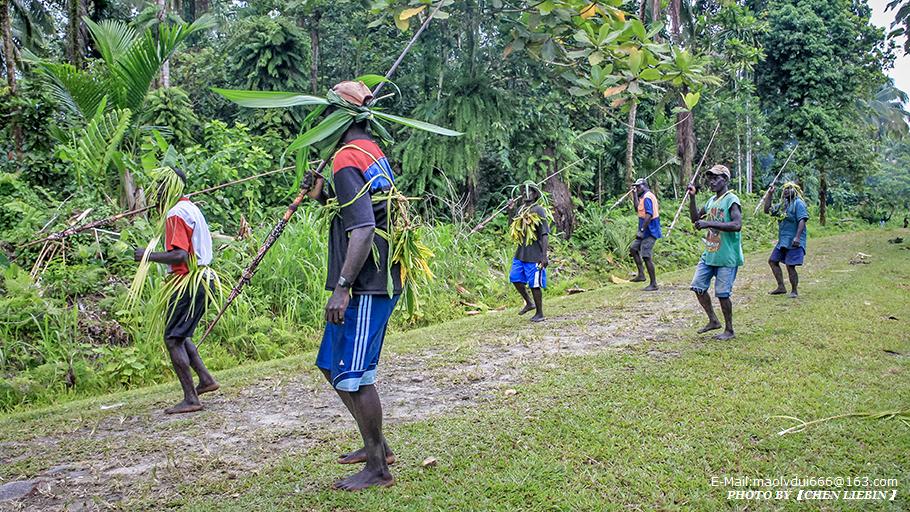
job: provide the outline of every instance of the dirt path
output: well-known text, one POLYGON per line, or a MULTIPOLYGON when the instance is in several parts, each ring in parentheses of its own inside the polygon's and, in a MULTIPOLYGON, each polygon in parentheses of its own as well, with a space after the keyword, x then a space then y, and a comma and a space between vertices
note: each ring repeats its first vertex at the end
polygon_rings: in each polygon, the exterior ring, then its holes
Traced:
MULTIPOLYGON (((152 407, 117 406, 85 420, 74 413, 65 428, 16 436, 0 444, 0 463, 18 468, 15 473, 0 472, 0 510, 93 510, 123 507, 133 499, 166 497, 176 492, 177 485, 203 479, 207 482, 239 478, 267 467, 283 456, 301 453, 322 444, 322 449, 337 450, 339 441, 350 442, 354 426, 335 395, 313 370, 264 378, 249 386, 205 396, 206 411, 189 417, 168 417, 160 412, 175 396, 161 394, 152 407), (199 452, 186 451, 194 443, 202 444, 199 452)), ((627 285, 619 292, 594 291, 582 298, 583 308, 574 307, 571 297, 558 300, 555 314, 542 324, 516 324, 511 311, 490 314, 484 323, 500 321, 510 329, 477 328, 469 348, 455 348, 444 343, 428 343, 431 348, 397 354, 393 337, 383 358, 379 387, 389 423, 412 421, 484 406, 484 402, 520 385, 528 376, 527 369, 558 365, 560 356, 609 350, 646 341, 656 342, 649 353, 656 357, 672 357, 677 354, 660 352, 659 342, 705 321, 686 284, 688 273, 681 273, 658 293, 642 294, 636 285, 627 285)), ((740 306, 756 293, 764 293, 769 278, 761 256, 751 257, 738 278, 736 301, 740 306)), ((430 328, 437 335, 445 329, 430 328)))

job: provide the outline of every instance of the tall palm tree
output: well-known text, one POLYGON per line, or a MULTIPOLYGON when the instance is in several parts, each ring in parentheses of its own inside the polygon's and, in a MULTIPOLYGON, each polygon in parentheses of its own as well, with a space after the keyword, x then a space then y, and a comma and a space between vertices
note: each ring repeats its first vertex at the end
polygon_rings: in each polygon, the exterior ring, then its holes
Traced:
POLYGON ((896 140, 905 140, 910 134, 910 113, 905 107, 910 101, 908 94, 895 87, 894 80, 889 78, 887 82, 883 84, 871 99, 863 100, 858 100, 858 106, 863 115, 864 121, 876 130, 878 142, 888 138, 896 140))

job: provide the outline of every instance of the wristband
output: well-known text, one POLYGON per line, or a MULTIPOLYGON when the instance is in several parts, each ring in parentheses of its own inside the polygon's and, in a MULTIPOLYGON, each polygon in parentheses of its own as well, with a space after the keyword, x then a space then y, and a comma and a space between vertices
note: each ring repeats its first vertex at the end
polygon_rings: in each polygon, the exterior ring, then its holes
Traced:
POLYGON ((344 276, 340 276, 337 283, 337 286, 343 288, 347 289, 351 289, 353 284, 353 282, 352 281, 348 281, 344 276))

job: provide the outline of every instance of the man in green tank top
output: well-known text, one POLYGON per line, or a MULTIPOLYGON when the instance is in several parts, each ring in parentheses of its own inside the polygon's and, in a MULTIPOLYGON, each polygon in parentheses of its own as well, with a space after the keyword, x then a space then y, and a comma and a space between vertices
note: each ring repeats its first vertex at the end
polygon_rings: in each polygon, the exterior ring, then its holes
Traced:
POLYGON ((738 269, 744 262, 741 241, 742 215, 740 199, 728 189, 731 176, 729 169, 722 165, 716 165, 706 172, 706 180, 709 188, 714 194, 700 210, 696 205, 695 199, 696 189, 691 184, 688 189, 690 216, 696 229, 707 231, 703 239, 706 248, 697 266, 691 286, 700 304, 708 316, 708 323, 697 332, 703 333, 724 327, 724 332, 714 337, 724 341, 735 337, 732 322, 732 302, 730 298, 738 269), (708 291, 713 277, 715 284, 715 294, 720 304, 726 324, 721 325, 714 311, 708 291))

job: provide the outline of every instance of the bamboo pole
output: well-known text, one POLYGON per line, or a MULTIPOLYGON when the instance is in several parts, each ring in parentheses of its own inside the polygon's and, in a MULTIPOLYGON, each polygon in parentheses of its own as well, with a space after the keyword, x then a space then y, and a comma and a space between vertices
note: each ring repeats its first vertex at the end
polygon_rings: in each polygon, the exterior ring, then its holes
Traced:
POLYGON ((772 188, 780 177, 782 173, 795 153, 795 152, 798 147, 798 143, 790 153, 788 157, 783 165, 775 177, 769 185, 767 191, 762 197, 755 209, 753 215, 757 215, 761 207, 768 198, 772 188))
MULTIPOLYGON (((309 191, 308 188, 301 187, 297 196, 274 227, 252 261, 243 272, 219 311, 207 327, 197 346, 203 343, 231 304, 242 291, 246 284, 250 282, 262 260, 281 235, 289 221, 309 191)), ((436 8, 430 13, 385 75, 385 81, 379 83, 373 93, 373 98, 377 98, 385 82, 389 80, 410 50, 433 18, 440 10, 444 2, 440 1, 436 8)), ((321 174, 329 160, 323 160, 313 172, 317 174, 321 174)))
POLYGON ((689 195, 689 189, 695 182, 716 136, 720 126, 720 123, 718 122, 707 147, 704 152, 701 160, 696 170, 687 186, 685 194, 670 226, 669 227, 665 237, 669 237, 675 225, 689 195))

